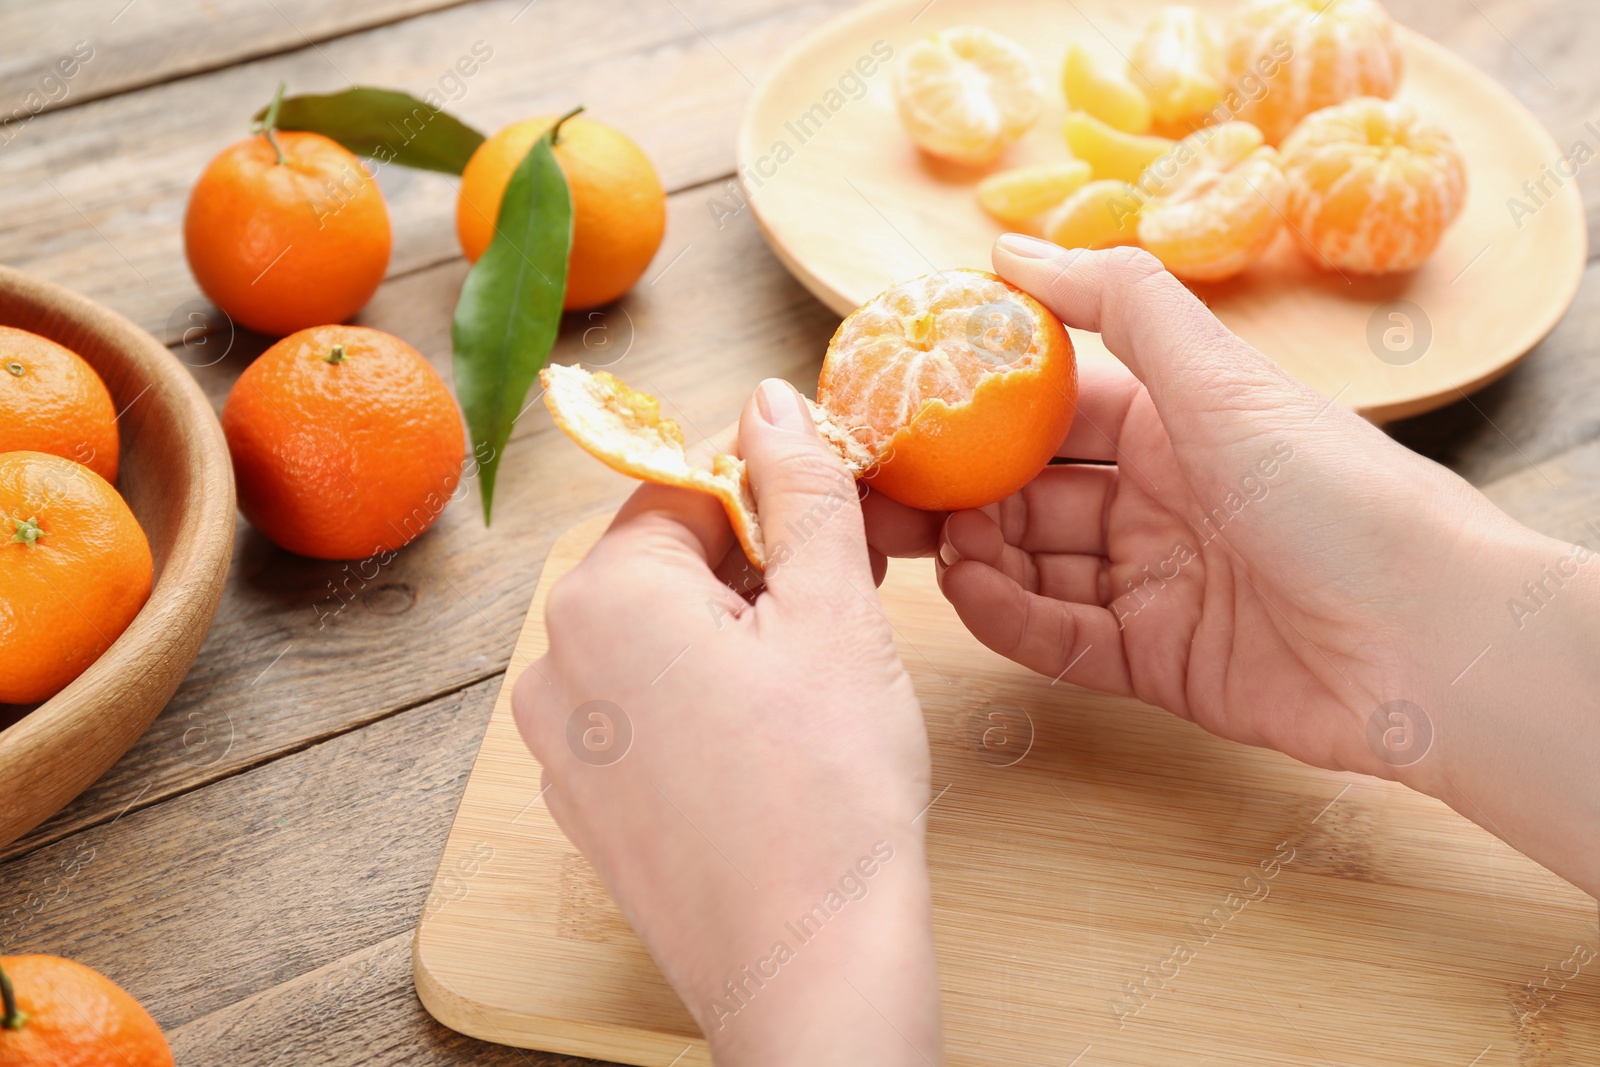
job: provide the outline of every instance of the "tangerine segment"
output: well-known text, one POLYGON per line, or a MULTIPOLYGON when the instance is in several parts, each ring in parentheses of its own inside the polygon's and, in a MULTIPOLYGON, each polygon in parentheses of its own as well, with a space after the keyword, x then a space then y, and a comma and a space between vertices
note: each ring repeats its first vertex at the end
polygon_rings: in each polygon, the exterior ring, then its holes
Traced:
POLYGON ((983 27, 958 25, 909 45, 895 67, 893 85, 901 122, 915 143, 930 154, 970 165, 987 165, 1036 121, 1043 108, 1043 85, 1030 57, 1020 45, 983 27))
POLYGON ((1159 10, 1132 48, 1128 61, 1133 78, 1146 89, 1155 121, 1165 126, 1176 126, 1198 119, 1214 109, 1223 97, 1221 74, 1223 64, 1221 47, 1214 32, 1195 8, 1184 6, 1169 6, 1159 10))
POLYGON ((1288 188, 1288 217, 1302 245, 1317 262, 1364 275, 1413 270, 1430 256, 1465 204, 1467 181, 1465 164, 1452 139, 1442 128, 1424 121, 1407 105, 1371 98, 1361 98, 1309 115, 1284 145, 1283 162, 1288 188))
POLYGON ((1062 203, 1089 180, 1092 168, 1080 159, 1062 163, 1037 165, 1006 170, 987 177, 977 186, 977 197, 984 210, 1000 221, 1012 225, 1024 225, 1062 203))
POLYGON ((829 345, 818 387, 818 401, 835 423, 848 430, 877 462, 868 473, 872 486, 905 505, 935 512, 977 507, 1000 501, 1023 487, 1046 465, 1065 435, 1074 415, 1078 382, 1073 347, 1061 322, 1031 297, 993 275, 976 270, 951 270, 917 278, 886 290, 844 319, 829 345))
POLYGON ((1260 85, 1263 91, 1242 94, 1243 105, 1235 117, 1260 127, 1269 144, 1280 145, 1301 119, 1315 111, 1359 96, 1390 97, 1396 91, 1404 67, 1391 17, 1377 0, 1248 0, 1231 16, 1226 33, 1226 64, 1229 78, 1242 87, 1260 85))
POLYGON ((1139 216, 1143 205, 1141 192, 1129 182, 1108 180, 1089 183, 1067 200, 1045 220, 1043 230, 1047 239, 1064 248, 1101 249, 1137 243, 1139 216))
POLYGON ((1133 134, 1142 134, 1150 129, 1153 119, 1150 101, 1143 91, 1119 71, 1098 67, 1082 45, 1075 43, 1069 47, 1063 68, 1062 87, 1069 108, 1084 111, 1117 130, 1133 134))
POLYGON ((1084 112, 1069 112, 1065 122, 1064 132, 1068 145, 1075 157, 1089 163, 1095 179, 1136 182, 1149 165, 1172 149, 1176 142, 1164 137, 1124 133, 1084 112))
POLYGON ((1138 242, 1158 257, 1171 273, 1188 281, 1215 281, 1241 273, 1264 254, 1279 233, 1288 188, 1275 151, 1264 144, 1261 132, 1247 123, 1235 122, 1200 130, 1180 143, 1169 158, 1154 163, 1140 183, 1151 195, 1138 216, 1138 242))

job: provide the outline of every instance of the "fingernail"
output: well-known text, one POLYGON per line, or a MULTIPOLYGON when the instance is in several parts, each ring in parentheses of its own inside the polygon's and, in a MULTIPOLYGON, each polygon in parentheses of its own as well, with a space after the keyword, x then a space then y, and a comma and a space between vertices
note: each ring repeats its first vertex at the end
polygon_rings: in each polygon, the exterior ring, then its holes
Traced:
POLYGON ((940 544, 939 555, 940 561, 947 567, 952 566, 963 558, 948 539, 943 539, 940 544))
POLYGON ((998 238, 997 245, 1001 250, 1023 258, 1036 259, 1050 259, 1063 252, 1061 246, 1039 238, 1017 233, 1007 233, 998 238))
POLYGON ((787 431, 807 433, 814 432, 814 424, 804 402, 796 390, 782 379, 770 378, 763 381, 758 388, 756 398, 758 409, 764 420, 776 428, 787 431))

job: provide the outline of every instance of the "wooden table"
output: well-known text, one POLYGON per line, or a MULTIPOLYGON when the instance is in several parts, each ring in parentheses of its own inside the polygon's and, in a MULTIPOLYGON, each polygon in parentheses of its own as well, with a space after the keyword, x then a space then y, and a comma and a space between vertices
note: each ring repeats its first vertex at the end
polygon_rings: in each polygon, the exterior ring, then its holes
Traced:
MULTIPOLYGON (((539 407, 522 418, 501 468, 495 526, 485 530, 475 500, 448 509, 435 529, 378 572, 293 557, 241 524, 229 588, 205 649, 171 704, 140 743, 77 803, 0 853, 0 953, 49 952, 74 957, 117 978, 166 1028, 181 1064, 556 1064, 571 1060, 482 1044, 447 1031, 424 1014, 412 990, 408 943, 544 555, 555 536, 580 518, 614 507, 631 487, 570 447, 539 407)), ((731 190, 735 126, 753 85, 794 38, 851 4, 844 0, 61 0, 0 8, 0 110, 44 108, 0 131, 0 259, 98 298, 170 342, 219 408, 232 381, 267 342, 242 332, 183 335, 191 312, 205 312, 181 254, 181 218, 190 184, 211 155, 240 136, 281 77, 293 92, 337 90, 352 82, 442 93, 456 113, 483 130, 579 104, 638 138, 671 190, 667 238, 644 283, 614 309, 569 318, 554 358, 606 364, 658 395, 691 435, 728 424, 759 377, 780 374, 809 389, 836 319, 783 272, 731 190), (46 81, 47 72, 81 41, 93 52, 69 81, 46 81), (481 40, 494 54, 470 80, 450 69, 481 40)), ((1569 538, 1600 515, 1600 287, 1592 269, 1568 318, 1510 376, 1470 400, 1391 428, 1398 440, 1451 466, 1526 523, 1569 538)), ((1600 27, 1589 0, 1389 0, 1395 15, 1500 78, 1567 144, 1600 149, 1600 27)), ((380 174, 396 227, 390 277, 357 321, 405 336, 448 375, 450 312, 466 269, 453 235, 454 179, 388 167, 380 174)), ((1592 221, 1600 214, 1600 162, 1578 173, 1592 221)), ((1526 160, 1529 179, 1557 160, 1526 160)))

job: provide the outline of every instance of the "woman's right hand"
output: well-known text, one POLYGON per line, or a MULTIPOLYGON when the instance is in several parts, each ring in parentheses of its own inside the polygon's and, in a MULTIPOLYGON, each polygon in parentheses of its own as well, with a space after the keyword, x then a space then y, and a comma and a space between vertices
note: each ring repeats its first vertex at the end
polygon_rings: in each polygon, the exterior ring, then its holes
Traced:
POLYGON ((1591 554, 1523 528, 1454 474, 1398 445, 1365 421, 1300 384, 1228 330, 1152 257, 1138 250, 1068 251, 1035 239, 1007 235, 994 252, 997 271, 1078 329, 1097 331, 1126 366, 1085 363, 1078 415, 1058 454, 1078 463, 1048 468, 1018 494, 992 507, 945 516, 913 512, 871 493, 865 503, 871 545, 889 555, 936 555, 941 587, 973 634, 991 648, 1045 675, 1156 704, 1231 740, 1278 749, 1309 764, 1401 780, 1439 798, 1589 891, 1600 894, 1600 781, 1600 567, 1591 554))

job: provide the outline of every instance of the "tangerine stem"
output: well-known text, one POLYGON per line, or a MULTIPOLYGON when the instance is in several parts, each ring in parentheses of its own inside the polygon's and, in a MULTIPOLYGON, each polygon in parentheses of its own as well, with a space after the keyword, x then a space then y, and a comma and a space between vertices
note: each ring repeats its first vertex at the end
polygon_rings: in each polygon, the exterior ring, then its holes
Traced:
POLYGON ((2 967, 0 970, 0 1002, 3 1002, 3 1015, 0 1015, 0 1029, 20 1030, 28 1020, 29 1016, 18 1008, 12 984, 2 967))
POLYGON ((327 355, 323 357, 325 361, 336 365, 343 362, 346 357, 346 350, 344 344, 334 344, 330 349, 327 355))
POLYGON ((286 164, 287 160, 275 137, 276 126, 287 82, 280 81, 272 101, 264 117, 258 125, 258 131, 264 134, 276 153, 276 162, 280 165, 286 164))
POLYGON ((585 110, 586 105, 581 104, 556 120, 551 129, 551 143, 552 147, 560 143, 560 131, 563 124, 585 110))
POLYGON ((24 520, 15 520, 15 531, 11 542, 24 544, 31 547, 35 544, 38 538, 43 532, 37 522, 36 517, 24 520))

